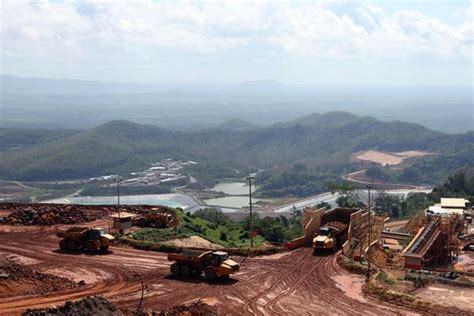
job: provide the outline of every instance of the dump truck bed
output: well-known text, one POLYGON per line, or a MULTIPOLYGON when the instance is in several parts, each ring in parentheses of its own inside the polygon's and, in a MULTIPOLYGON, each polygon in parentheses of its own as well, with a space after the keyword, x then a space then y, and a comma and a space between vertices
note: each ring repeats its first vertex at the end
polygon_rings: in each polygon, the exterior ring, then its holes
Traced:
POLYGON ((173 261, 181 262, 196 263, 200 263, 206 256, 212 252, 212 251, 187 250, 182 251, 184 252, 178 253, 169 253, 168 256, 168 260, 173 261))
POLYGON ((323 229, 323 227, 332 228, 334 231, 335 229, 336 234, 337 234, 344 231, 348 229, 348 224, 343 223, 336 221, 331 221, 333 222, 329 222, 322 226, 323 229))
POLYGON ((73 227, 65 231, 61 231, 57 233, 57 236, 61 238, 72 238, 72 239, 80 237, 83 233, 89 229, 90 228, 84 227, 73 227))

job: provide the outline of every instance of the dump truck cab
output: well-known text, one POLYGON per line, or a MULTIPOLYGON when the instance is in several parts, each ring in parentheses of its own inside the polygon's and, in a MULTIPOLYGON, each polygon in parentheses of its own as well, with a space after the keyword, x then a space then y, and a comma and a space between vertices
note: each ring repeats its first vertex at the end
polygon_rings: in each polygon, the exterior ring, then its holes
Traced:
POLYGON ((327 227, 321 227, 318 234, 313 240, 313 246, 314 248, 325 249, 333 249, 335 250, 337 246, 337 243, 333 235, 331 228, 327 227))
POLYGON ((215 251, 210 254, 210 265, 216 268, 215 271, 217 277, 229 277, 233 273, 239 271, 239 264, 229 258, 228 252, 219 251, 215 251))

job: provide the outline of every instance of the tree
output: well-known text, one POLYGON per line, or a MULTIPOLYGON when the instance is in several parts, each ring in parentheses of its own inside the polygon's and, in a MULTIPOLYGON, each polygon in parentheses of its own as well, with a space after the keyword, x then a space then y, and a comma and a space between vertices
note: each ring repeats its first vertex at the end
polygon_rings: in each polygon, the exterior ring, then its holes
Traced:
POLYGON ((195 212, 193 215, 194 216, 204 219, 217 224, 223 224, 227 223, 231 221, 230 218, 219 209, 213 208, 204 208, 195 212))
POLYGON ((315 206, 318 208, 325 208, 327 210, 331 209, 331 205, 328 203, 324 201, 321 202, 315 206))
POLYGON ((358 185, 351 183, 347 182, 339 183, 333 182, 327 183, 327 187, 333 194, 337 192, 340 196, 336 199, 336 204, 340 207, 353 207, 355 208, 364 206, 361 200, 361 194, 358 185))
POLYGON ((381 212, 388 212, 391 218, 392 217, 399 217, 400 215, 402 205, 402 201, 399 196, 395 195, 388 194, 384 192, 380 192, 375 200, 375 204, 376 208, 380 209, 381 212))

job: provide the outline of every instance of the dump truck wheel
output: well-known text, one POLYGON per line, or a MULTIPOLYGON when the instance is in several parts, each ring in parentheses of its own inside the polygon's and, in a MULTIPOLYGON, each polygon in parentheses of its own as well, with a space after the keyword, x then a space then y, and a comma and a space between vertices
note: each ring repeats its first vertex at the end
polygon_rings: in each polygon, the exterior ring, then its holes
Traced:
POLYGON ((62 239, 59 243, 59 247, 61 251, 67 251, 68 249, 67 241, 63 239, 63 241, 62 239))
POLYGON ((222 275, 221 277, 220 275, 220 279, 225 280, 229 280, 230 279, 230 275, 222 275))
POLYGON ((172 276, 176 277, 179 276, 180 272, 180 269, 179 264, 175 263, 173 263, 170 267, 170 271, 172 275, 172 276))
POLYGON ((73 240, 68 240, 70 241, 66 241, 67 245, 67 250, 73 252, 71 251, 75 251, 77 247, 76 242, 73 240))
POLYGON ((101 246, 100 248, 100 252, 104 253, 107 252, 107 251, 109 247, 110 246, 101 246))
POLYGON ((146 219, 144 218, 139 218, 137 222, 137 226, 140 227, 146 227, 148 223, 146 219))
POLYGON ((173 263, 170 267, 170 271, 173 277, 177 277, 180 273, 180 268, 178 264, 177 263, 173 263))
POLYGON ((188 266, 185 265, 181 267, 180 271, 183 277, 187 278, 191 276, 192 272, 191 268, 188 266))
POLYGON ((86 247, 88 252, 93 253, 97 252, 98 249, 95 243, 91 241, 89 242, 87 242, 86 247))
POLYGON ((215 271, 211 268, 207 268, 204 273, 205 273, 205 276, 208 281, 214 281, 216 277, 216 275, 215 271))

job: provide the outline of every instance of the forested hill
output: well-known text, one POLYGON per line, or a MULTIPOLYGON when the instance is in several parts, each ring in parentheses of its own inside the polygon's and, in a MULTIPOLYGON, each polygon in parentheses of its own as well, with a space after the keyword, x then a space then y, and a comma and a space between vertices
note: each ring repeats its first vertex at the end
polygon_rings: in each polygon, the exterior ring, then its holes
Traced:
POLYGON ((21 180, 35 180, 77 178, 101 175, 112 172, 130 172, 149 166, 150 162, 169 157, 177 159, 192 159, 216 168, 268 168, 289 166, 299 162, 304 162, 310 166, 337 166, 347 163, 351 153, 364 149, 397 150, 421 149, 442 153, 448 150, 451 154, 461 149, 472 148, 474 133, 451 135, 430 130, 420 125, 396 121, 388 122, 380 121, 370 117, 361 117, 345 112, 332 112, 324 114, 313 114, 293 121, 263 126, 254 129, 234 130, 210 129, 187 132, 174 131, 150 125, 142 125, 120 120, 110 122, 88 130, 68 133, 58 132, 62 136, 49 142, 33 144, 23 144, 24 148, 13 150, 11 144, 7 146, 4 139, 0 138, 0 148, 11 148, 1 151, 0 177, 21 180))

